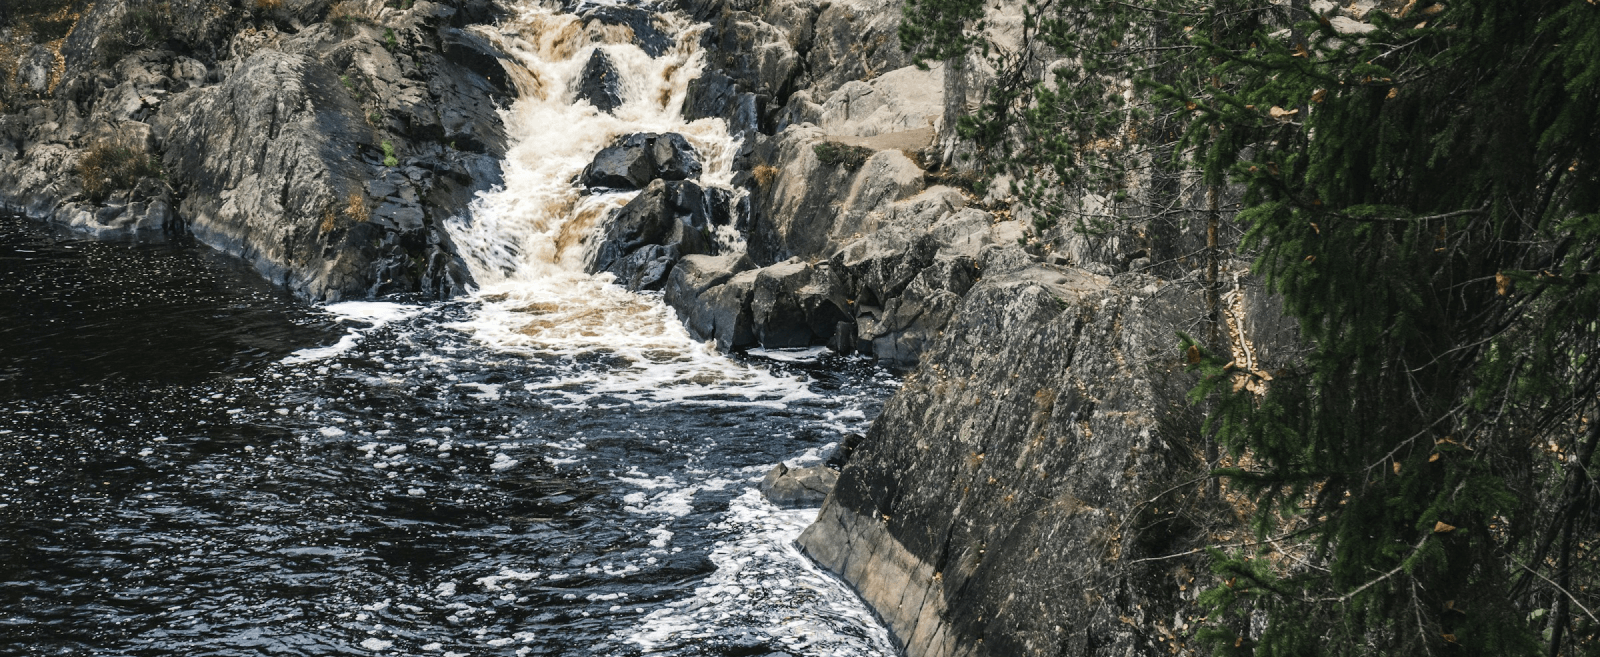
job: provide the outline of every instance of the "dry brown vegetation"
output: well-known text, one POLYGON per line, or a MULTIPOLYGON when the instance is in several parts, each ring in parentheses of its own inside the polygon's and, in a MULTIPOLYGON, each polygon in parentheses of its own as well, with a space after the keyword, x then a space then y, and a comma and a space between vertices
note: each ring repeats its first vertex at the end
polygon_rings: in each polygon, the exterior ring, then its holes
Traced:
POLYGON ((367 205, 364 195, 359 192, 351 192, 346 199, 345 216, 355 223, 364 223, 370 220, 370 210, 367 205))
POLYGON ((323 210, 319 227, 319 235, 327 235, 336 229, 338 225, 338 212, 334 206, 330 205, 323 210))
POLYGON ((364 4, 358 0, 343 0, 334 4, 328 12, 326 20, 330 23, 338 25, 344 25, 352 23, 372 23, 372 18, 368 14, 364 4))
POLYGON ((78 168, 85 192, 95 201, 102 201, 117 191, 132 189, 142 179, 161 175, 159 164, 143 147, 134 147, 107 141, 92 144, 79 161, 78 168))
POLYGON ((762 164, 755 167, 752 173, 757 185, 763 189, 769 186, 778 176, 780 172, 777 168, 766 164, 762 164))

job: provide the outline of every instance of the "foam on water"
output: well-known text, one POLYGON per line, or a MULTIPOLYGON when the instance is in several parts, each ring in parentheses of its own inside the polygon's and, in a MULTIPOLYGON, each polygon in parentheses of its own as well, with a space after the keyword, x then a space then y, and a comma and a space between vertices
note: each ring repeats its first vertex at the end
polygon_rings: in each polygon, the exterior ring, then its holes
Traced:
POLYGON ((364 334, 393 322, 406 320, 423 312, 424 307, 388 302, 366 301, 353 301, 330 304, 322 309, 336 318, 338 322, 348 324, 362 324, 366 326, 353 327, 333 345, 299 350, 282 359, 283 364, 291 365, 324 360, 348 352, 358 344, 364 334))
POLYGON ((719 527, 734 531, 737 538, 719 544, 709 556, 717 569, 687 598, 672 602, 647 614, 633 631, 623 638, 648 653, 668 651, 714 635, 727 626, 744 626, 760 634, 752 639, 802 655, 869 656, 896 654, 889 637, 846 585, 821 570, 800 552, 795 541, 816 516, 817 509, 779 510, 752 488, 733 500, 719 527))

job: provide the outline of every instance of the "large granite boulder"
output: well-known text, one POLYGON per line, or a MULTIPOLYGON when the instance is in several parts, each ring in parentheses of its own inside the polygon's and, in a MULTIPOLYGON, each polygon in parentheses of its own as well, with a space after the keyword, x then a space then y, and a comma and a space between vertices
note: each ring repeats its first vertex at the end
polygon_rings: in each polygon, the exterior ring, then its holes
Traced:
POLYGON ((664 290, 664 300, 680 313, 691 333, 702 339, 713 340, 724 350, 746 347, 754 342, 748 308, 756 274, 754 264, 743 253, 718 256, 695 255, 685 256, 671 272, 670 279, 664 290))
POLYGON ((792 260, 759 270, 750 305, 752 323, 758 342, 765 348, 789 348, 825 344, 833 335, 839 323, 849 320, 848 304, 833 282, 825 262, 814 265, 796 260, 792 260))
POLYGON ((587 268, 591 273, 604 271, 615 274, 619 283, 632 290, 659 290, 666 284, 673 265, 683 256, 700 254, 715 255, 718 247, 711 233, 714 226, 728 221, 728 195, 721 190, 707 189, 688 181, 665 181, 657 179, 631 201, 608 217, 603 230, 594 234, 593 258, 587 268))
POLYGON ((698 153, 680 133, 634 133, 619 138, 598 153, 593 161, 585 169, 580 178, 582 184, 589 188, 626 189, 641 189, 656 179, 674 181, 698 178, 702 170, 698 153))
POLYGON ((829 257, 840 244, 875 231, 886 211, 895 203, 924 191, 924 172, 899 150, 878 150, 857 169, 823 164, 813 148, 827 136, 813 126, 790 126, 756 157, 772 169, 769 179, 752 193, 752 225, 750 244, 752 255, 758 262, 775 262, 796 256, 808 259, 829 257))

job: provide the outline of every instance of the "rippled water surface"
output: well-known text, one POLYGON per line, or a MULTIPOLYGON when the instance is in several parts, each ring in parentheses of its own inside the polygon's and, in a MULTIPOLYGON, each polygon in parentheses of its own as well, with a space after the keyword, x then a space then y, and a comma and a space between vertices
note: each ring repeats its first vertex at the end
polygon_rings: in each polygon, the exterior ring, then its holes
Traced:
POLYGON ((801 557, 791 542, 815 511, 778 511, 752 490, 772 463, 816 460, 843 432, 863 429, 895 382, 860 361, 832 358, 796 363, 752 357, 737 361, 701 350, 671 353, 494 346, 480 339, 486 304, 473 300, 446 304, 360 303, 308 309, 259 282, 255 275, 190 244, 90 243, 12 217, 0 221, 0 346, 5 379, 0 399, 0 653, 12 655, 765 655, 883 655, 886 637, 853 595, 801 557))

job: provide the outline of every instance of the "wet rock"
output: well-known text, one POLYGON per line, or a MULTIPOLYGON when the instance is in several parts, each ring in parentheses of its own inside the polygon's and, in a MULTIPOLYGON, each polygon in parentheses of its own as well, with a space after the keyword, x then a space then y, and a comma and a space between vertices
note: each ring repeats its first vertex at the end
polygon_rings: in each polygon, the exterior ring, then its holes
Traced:
POLYGON ((685 120, 691 121, 707 118, 721 118, 728 122, 730 134, 739 135, 758 131, 761 115, 759 101, 754 93, 743 91, 733 79, 717 70, 707 70, 688 85, 683 111, 685 120))
POLYGON ((838 472, 825 466, 816 466, 801 468, 790 468, 781 463, 769 470, 758 487, 763 495, 774 504, 782 508, 804 508, 820 506, 831 491, 838 479, 838 472))
POLYGON ((714 41, 707 53, 713 60, 713 67, 738 84, 741 89, 767 99, 784 97, 801 62, 785 31, 743 11, 726 12, 715 24, 709 36, 714 41))
POLYGON ((686 326, 697 339, 715 340, 720 348, 727 350, 747 346, 754 342, 754 334, 751 328, 749 304, 756 274, 754 265, 745 254, 730 254, 721 256, 692 255, 684 257, 672 271, 665 289, 665 301, 684 317, 686 326))
POLYGON ((504 96, 512 94, 512 87, 504 67, 500 62, 505 56, 479 36, 470 32, 450 27, 440 29, 440 41, 444 56, 447 61, 477 74, 490 84, 498 95, 504 96))
MULTIPOLYGON (((691 317, 697 300, 707 290, 725 283, 738 273, 756 268, 746 255, 737 253, 719 256, 693 255, 685 256, 673 271, 670 280, 664 289, 664 301, 687 317, 691 317)), ((708 337, 714 332, 710 329, 696 332, 708 337)))
POLYGON ((698 178, 702 169, 697 152, 680 133, 634 133, 620 138, 599 152, 581 176, 581 183, 590 188, 637 189, 645 187, 652 179, 675 181, 698 178))
POLYGON ((588 21, 596 21, 606 25, 626 26, 632 31, 633 42, 651 57, 659 57, 672 47, 672 40, 657 26, 654 15, 650 12, 640 8, 615 5, 597 5, 583 13, 582 17, 588 21))
POLYGON ((698 178, 702 169, 698 153, 680 133, 666 133, 655 138, 651 152, 657 177, 668 181, 698 178))
POLYGON ((824 344, 833 334, 839 322, 847 321, 846 303, 835 287, 825 265, 818 267, 797 260, 793 260, 759 270, 751 301, 751 321, 759 343, 766 348, 790 348, 824 344))
MULTIPOLYGON (((470 0, 441 4, 421 1, 404 10, 386 10, 381 23, 323 24, 330 0, 284 0, 256 21, 242 21, 243 4, 185 2, 150 7, 164 23, 166 38, 107 58, 105 46, 123 36, 127 3, 89 3, 51 63, 45 90, 54 89, 55 99, 28 100, 0 123, 0 206, 104 236, 157 229, 187 229, 201 241, 248 262, 263 275, 303 296, 326 300, 395 292, 447 295, 462 292, 471 280, 440 222, 444 217, 465 215, 474 194, 498 182, 506 138, 496 105, 511 94, 494 47, 451 23, 491 3, 470 0), (75 167, 88 147, 114 139, 158 156, 165 179, 88 197, 75 167), (383 166, 385 141, 402 166, 383 166), (389 28, 398 36, 394 44, 383 40, 389 28)), ((18 84, 32 83, 24 60, 18 84)))
POLYGON ((861 434, 851 433, 844 435, 837 446, 825 461, 826 466, 835 470, 842 470, 849 461, 854 452, 864 438, 861 434))
POLYGON ((756 345, 756 336, 752 326, 750 306, 758 270, 750 270, 737 273, 725 283, 710 288, 700 295, 690 325, 702 339, 712 338, 719 349, 727 351, 756 345))
POLYGON ((591 188, 636 189, 643 188, 656 176, 652 141, 655 135, 648 133, 638 133, 623 137, 600 151, 584 171, 581 178, 582 184, 591 188))
POLYGON ((610 216, 594 250, 594 258, 588 269, 591 273, 605 271, 616 274, 620 282, 631 289, 659 290, 666 284, 671 267, 681 256, 697 254, 714 254, 717 246, 709 233, 716 210, 708 207, 707 194, 696 184, 686 181, 664 181, 657 179, 628 203, 610 216))
POLYGON ((619 73, 603 50, 596 48, 582 69, 577 99, 587 101, 597 109, 603 112, 610 113, 623 103, 621 92, 621 78, 619 73))

